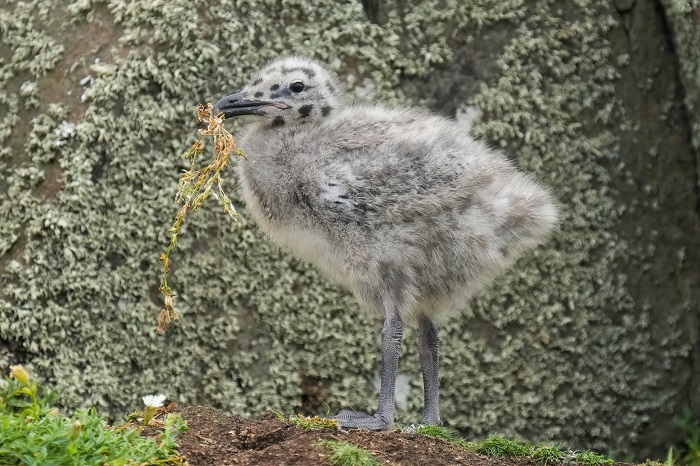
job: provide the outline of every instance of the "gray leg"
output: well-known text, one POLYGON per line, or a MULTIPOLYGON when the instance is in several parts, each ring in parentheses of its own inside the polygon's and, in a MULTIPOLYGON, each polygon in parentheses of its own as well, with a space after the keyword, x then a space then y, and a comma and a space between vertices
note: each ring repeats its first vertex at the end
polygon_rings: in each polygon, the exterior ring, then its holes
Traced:
POLYGON ((393 426, 395 414, 395 386, 401 343, 403 335, 403 323, 396 309, 392 306, 387 306, 385 313, 385 320, 382 331, 382 349, 381 382, 377 414, 371 415, 365 413, 345 410, 340 411, 336 416, 342 427, 351 428, 363 428, 373 430, 390 430, 393 426))
POLYGON ((418 342, 420 358, 423 373, 424 389, 424 416, 421 425, 442 425, 439 413, 439 380, 438 375, 440 342, 435 324, 428 317, 422 316, 419 319, 419 331, 418 342))

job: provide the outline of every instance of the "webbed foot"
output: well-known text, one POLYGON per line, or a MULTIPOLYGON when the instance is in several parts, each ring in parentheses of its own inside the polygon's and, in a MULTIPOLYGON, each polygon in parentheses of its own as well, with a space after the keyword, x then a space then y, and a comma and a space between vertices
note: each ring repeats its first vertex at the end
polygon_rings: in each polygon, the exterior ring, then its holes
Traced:
POLYGON ((375 431, 390 430, 393 425, 393 418, 390 422, 377 414, 373 415, 367 414, 362 412, 346 410, 341 410, 335 417, 343 428, 362 428, 375 431))
POLYGON ((442 426, 443 424, 439 416, 425 416, 422 421, 421 420, 420 426, 431 426, 429 425, 438 426, 442 426))

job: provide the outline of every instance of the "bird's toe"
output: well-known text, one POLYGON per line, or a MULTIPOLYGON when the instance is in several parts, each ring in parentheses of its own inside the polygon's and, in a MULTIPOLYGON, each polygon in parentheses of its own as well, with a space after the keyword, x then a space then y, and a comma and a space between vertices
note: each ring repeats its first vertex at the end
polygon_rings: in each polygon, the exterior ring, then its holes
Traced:
POLYGON ((378 431, 385 430, 390 430, 394 423, 387 420, 378 415, 371 415, 366 413, 355 411, 345 410, 341 410, 335 417, 343 428, 361 428, 378 431))
POLYGON ((441 426, 444 424, 443 423, 439 417, 424 417, 420 424, 420 426, 441 426))

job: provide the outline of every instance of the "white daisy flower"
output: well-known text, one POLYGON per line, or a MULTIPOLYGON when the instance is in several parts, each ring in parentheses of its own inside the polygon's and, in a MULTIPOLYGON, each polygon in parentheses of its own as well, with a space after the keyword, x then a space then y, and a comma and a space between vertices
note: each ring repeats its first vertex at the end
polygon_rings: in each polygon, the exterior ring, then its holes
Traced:
POLYGON ((157 408, 162 406, 166 396, 162 394, 156 395, 150 395, 142 397, 144 403, 148 408, 148 406, 157 408))

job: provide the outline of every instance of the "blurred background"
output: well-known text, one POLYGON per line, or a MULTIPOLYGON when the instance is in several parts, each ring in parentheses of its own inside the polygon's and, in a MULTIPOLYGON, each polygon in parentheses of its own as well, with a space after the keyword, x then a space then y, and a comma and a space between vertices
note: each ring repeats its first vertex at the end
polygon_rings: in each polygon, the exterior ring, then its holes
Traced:
MULTIPOLYGON (((421 106, 457 119, 478 138, 505 149, 518 165, 551 186, 562 205, 562 226, 549 242, 521 260, 486 293, 443 323, 442 406, 444 422, 474 440, 496 433, 618 454, 621 459, 660 457, 685 434, 675 423, 684 410, 700 417, 700 171, 700 2, 696 0, 345 0, 151 0, 8 1, 0 7, 0 368, 21 363, 58 392, 66 409, 94 406, 115 418, 138 407, 144 394, 161 393, 181 405, 211 404, 233 414, 256 415, 272 409, 324 415, 343 406, 372 411, 376 402, 380 318, 361 311, 349 295, 320 277, 316 271, 267 242, 237 202, 240 218, 234 223, 215 203, 186 219, 173 260, 171 283, 183 322, 156 336, 156 319, 161 308, 159 256, 168 246, 178 175, 187 163, 182 155, 196 138, 195 107, 241 89, 254 71, 278 55, 300 54, 319 58, 338 73, 352 99, 421 106)), ((420 422, 422 386, 412 327, 404 340, 397 394, 401 423, 420 422)), ((237 191, 232 169, 225 184, 232 195, 237 191)), ((237 123, 228 128, 239 135, 244 127, 237 123)))

